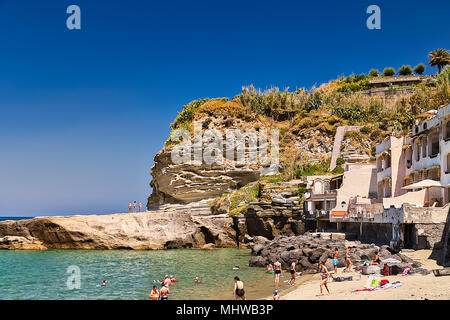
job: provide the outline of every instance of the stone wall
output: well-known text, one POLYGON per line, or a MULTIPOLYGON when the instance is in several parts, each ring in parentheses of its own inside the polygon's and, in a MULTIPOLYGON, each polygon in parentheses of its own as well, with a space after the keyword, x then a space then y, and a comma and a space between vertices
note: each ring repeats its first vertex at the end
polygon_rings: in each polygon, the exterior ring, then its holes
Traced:
POLYGON ((362 229, 362 235, 360 232, 360 223, 352 222, 344 223, 343 222, 341 231, 346 233, 350 233, 356 235, 356 238, 362 242, 367 243, 374 243, 378 245, 389 245, 392 238, 392 224, 382 223, 369 223, 363 222, 362 229))

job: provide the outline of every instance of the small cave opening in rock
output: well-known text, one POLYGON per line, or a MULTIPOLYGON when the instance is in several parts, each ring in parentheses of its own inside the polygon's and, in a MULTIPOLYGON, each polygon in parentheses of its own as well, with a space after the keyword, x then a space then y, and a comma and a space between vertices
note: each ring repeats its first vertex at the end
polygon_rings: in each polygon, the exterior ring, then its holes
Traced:
POLYGON ((200 229, 201 231, 204 235, 205 239, 205 243, 211 243, 215 244, 215 238, 212 234, 209 229, 208 230, 205 226, 201 226, 200 229))

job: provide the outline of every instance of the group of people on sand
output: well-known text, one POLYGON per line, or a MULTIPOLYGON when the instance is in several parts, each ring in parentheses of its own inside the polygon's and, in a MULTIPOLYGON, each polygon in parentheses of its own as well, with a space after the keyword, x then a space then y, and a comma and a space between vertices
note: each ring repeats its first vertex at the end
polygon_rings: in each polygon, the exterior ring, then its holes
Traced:
MULTIPOLYGON (((137 203, 135 200, 132 204, 131 200, 128 205, 129 209, 129 213, 133 212, 137 212, 137 203)), ((141 212, 142 208, 142 204, 140 200, 138 206, 139 212, 141 212)))
MULTIPOLYGON (((280 300, 278 286, 279 288, 279 281, 282 271, 282 267, 278 257, 273 265, 269 263, 266 268, 266 273, 273 273, 275 276, 275 289, 273 296, 273 300, 280 300)), ((321 259, 318 264, 318 272, 321 276, 320 287, 320 294, 323 295, 324 286, 327 291, 329 295, 330 291, 328 285, 328 280, 331 274, 321 259)), ((345 251, 345 262, 346 266, 343 272, 351 272, 353 264, 350 257, 351 251, 351 247, 347 247, 345 251)), ((290 280, 288 280, 288 285, 294 285, 297 273, 296 270, 296 265, 299 261, 293 261, 290 265, 288 270, 291 275, 290 280)), ((339 249, 335 248, 333 252, 333 257, 332 262, 334 274, 337 275, 338 273, 339 253, 339 249)), ((374 258, 370 261, 369 265, 378 265, 382 262, 379 257, 378 252, 375 252, 374 258)))

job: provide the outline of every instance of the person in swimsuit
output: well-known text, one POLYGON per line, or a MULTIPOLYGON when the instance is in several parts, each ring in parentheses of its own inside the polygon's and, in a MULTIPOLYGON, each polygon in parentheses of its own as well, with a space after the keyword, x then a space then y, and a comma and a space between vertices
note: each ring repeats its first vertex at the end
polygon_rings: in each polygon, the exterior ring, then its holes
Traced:
POLYGON ((159 300, 159 293, 156 286, 153 286, 152 292, 151 292, 149 296, 150 300, 159 300))
POLYGON ((133 212, 136 212, 136 201, 134 201, 133 206, 133 212))
POLYGON ((275 263, 274 264, 275 283, 275 287, 278 288, 280 276, 281 276, 281 267, 282 269, 281 263, 280 263, 278 258, 277 258, 275 263))
POLYGON ((333 262, 334 272, 337 276, 338 271, 338 267, 337 269, 338 262, 339 252, 338 248, 335 248, 333 258, 333 262))
POLYGON ((279 292, 278 290, 275 290, 273 294, 273 300, 279 300, 280 299, 279 292))
POLYGON ((132 211, 132 205, 131 200, 128 205, 129 207, 129 213, 133 212, 132 211))
POLYGON ((245 297, 244 284, 237 276, 233 278, 235 283, 233 293, 234 297, 235 295, 236 300, 246 300, 245 297))
POLYGON ((350 252, 351 248, 349 246, 346 250, 345 255, 345 260, 347 265, 345 271, 346 272, 350 272, 352 269, 352 263, 350 257, 350 252))
POLYGON ((273 267, 272 264, 269 263, 267 266, 266 272, 270 272, 273 271, 273 267))
POLYGON ((102 285, 103 286, 107 286, 107 280, 103 280, 102 285))
POLYGON ((139 212, 141 212, 142 206, 142 204, 140 200, 138 205, 139 209, 139 212))
POLYGON ((200 280, 198 276, 196 278, 195 276, 194 283, 200 283, 200 280))
POLYGON ((169 290, 169 289, 168 285, 166 285, 161 288, 159 294, 160 292, 160 300, 168 300, 169 290))
POLYGON ((374 259, 370 262, 370 265, 379 265, 381 262, 380 257, 379 259, 378 251, 375 251, 375 255, 374 259))
POLYGON ((319 271, 321 274, 320 290, 320 294, 323 295, 323 287, 324 285, 327 290, 328 294, 331 294, 327 285, 329 274, 327 269, 324 265, 322 261, 319 261, 319 271))
POLYGON ((293 285, 295 284, 296 274, 296 263, 295 261, 291 263, 290 268, 291 279, 288 282, 289 285, 293 285))

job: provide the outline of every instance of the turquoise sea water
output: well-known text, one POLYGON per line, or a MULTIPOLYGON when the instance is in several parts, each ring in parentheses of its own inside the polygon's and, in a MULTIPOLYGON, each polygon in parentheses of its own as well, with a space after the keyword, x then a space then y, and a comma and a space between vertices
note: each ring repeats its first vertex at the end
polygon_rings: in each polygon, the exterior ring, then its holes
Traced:
POLYGON ((161 251, 95 250, 58 250, 36 251, 0 251, 0 299, 135 299, 140 300, 147 299, 154 281, 162 278, 166 274, 173 275, 180 281, 170 287, 170 299, 232 299, 233 279, 236 275, 244 281, 248 298, 254 299, 269 295, 273 289, 273 277, 265 274, 263 269, 247 267, 250 257, 250 249, 223 249, 209 250, 177 249, 161 251), (67 268, 72 265, 79 266, 81 273, 81 289, 69 290, 67 286, 68 273, 67 268), (99 286, 104 278, 108 280, 108 287, 99 286), (197 275, 203 282, 197 285, 193 281, 197 275), (231 270, 234 265, 240 266, 240 271, 231 270))

